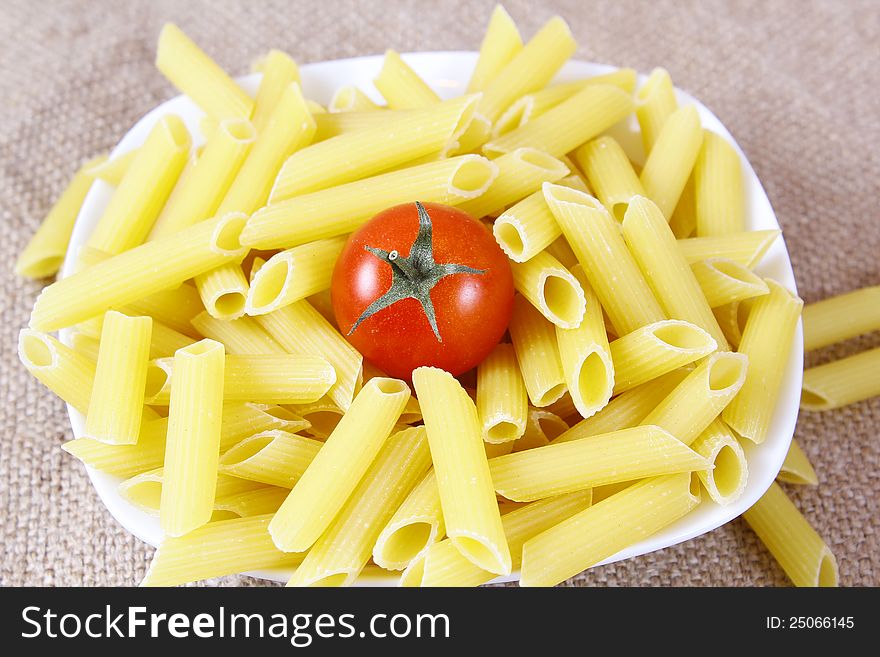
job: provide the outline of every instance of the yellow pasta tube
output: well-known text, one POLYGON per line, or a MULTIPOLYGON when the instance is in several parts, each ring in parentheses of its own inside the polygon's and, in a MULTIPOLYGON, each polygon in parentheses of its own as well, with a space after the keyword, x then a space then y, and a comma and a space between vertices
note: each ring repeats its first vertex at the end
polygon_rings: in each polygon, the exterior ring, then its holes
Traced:
POLYGON ((769 289, 762 279, 744 266, 731 260, 720 258, 711 258, 691 265, 691 269, 710 307, 714 309, 727 304, 767 294, 769 289))
POLYGON ((524 263, 511 263, 515 288, 551 322, 562 329, 572 329, 578 327, 584 319, 585 305, 584 290, 581 284, 561 263, 548 253, 542 252, 524 263))
POLYGON ((297 415, 303 417, 310 425, 306 432, 320 441, 326 439, 336 427, 345 412, 331 401, 329 395, 311 404, 290 405, 286 407, 297 415))
POLYGON ((159 37, 155 64, 159 70, 176 88, 189 97, 206 113, 219 120, 230 118, 248 118, 251 114, 253 106, 252 100, 218 65, 174 24, 166 23, 163 27, 159 37))
MULTIPOLYGON (((502 515, 502 523, 511 552, 513 568, 518 568, 522 560, 522 546, 528 540, 590 506, 592 497, 590 489, 534 502, 502 515)), ((432 546, 420 562, 413 563, 409 573, 404 573, 401 579, 411 585, 427 587, 442 586, 474 586, 486 583, 495 578, 495 574, 483 570, 465 559, 448 539, 432 546), (418 568, 418 577, 414 572, 418 568)))
POLYGON ((289 353, 316 356, 327 359, 336 373, 336 383, 331 386, 327 394, 336 406, 344 411, 348 409, 354 396, 360 389, 362 378, 363 358, 322 315, 306 301, 300 301, 267 314, 257 316, 257 322, 289 353))
POLYGON ((224 387, 224 349, 222 344, 207 339, 178 351, 174 357, 175 378, 172 384, 160 511, 160 523, 165 536, 181 536, 207 523, 211 516, 214 502, 221 433, 222 410, 224 387))
POLYGON ((239 263, 227 263, 209 271, 200 274, 195 277, 195 283, 204 306, 209 314, 217 319, 229 321, 239 318, 244 314, 248 290, 248 283, 239 263))
POLYGON ((284 553, 276 548, 268 531, 268 525, 272 516, 268 514, 209 523, 181 537, 165 537, 154 555, 141 586, 173 586, 193 581, 265 568, 288 568, 302 561, 304 555, 284 553))
POLYGON ((784 462, 775 480, 791 484, 799 484, 818 485, 818 478, 814 469, 808 458, 799 445, 793 438, 790 447, 784 462))
POLYGON ((413 384, 422 410, 436 476, 447 534, 466 558, 482 568, 498 574, 509 574, 511 570, 511 559, 501 524, 481 435, 481 431, 476 408, 464 389, 452 375, 437 368, 419 367, 413 373, 413 384))
POLYGON ((806 305, 803 310, 804 338, 804 349, 808 351, 819 348, 854 337, 858 335, 880 329, 880 285, 861 289, 806 305), (840 321, 845 317, 847 321, 840 321))
POLYGON ((110 310, 104 320, 94 382, 87 415, 84 437, 112 444, 133 444, 137 442, 141 424, 152 326, 152 319, 148 317, 132 317, 110 310))
POLYGON ((218 473, 290 489, 293 487, 314 459, 323 444, 319 441, 275 429, 254 434, 246 438, 229 449, 219 458, 218 473))
POLYGON ((55 274, 59 269, 65 256, 76 218, 94 179, 94 170, 107 161, 107 155, 102 155, 83 164, 57 200, 29 242, 16 261, 14 269, 17 275, 32 278, 43 278, 55 274))
POLYGON ((403 169, 292 198, 263 208, 252 215, 244 232, 245 243, 256 249, 290 247, 316 240, 350 233, 381 210, 393 205, 416 200, 456 205, 467 199, 478 197, 487 189, 497 174, 497 167, 485 158, 474 155, 466 155, 403 169))
POLYGON ((115 191, 87 242, 89 246, 113 255, 126 251, 143 243, 160 213, 188 159, 191 143, 190 136, 182 120, 177 115, 167 115, 157 122, 140 148, 120 184, 115 191))
POLYGON ((706 469, 711 464, 663 428, 647 425, 567 442, 557 443, 490 459, 489 466, 496 492, 508 499, 521 502, 545 498, 602 485, 660 475, 706 469))
POLYGON ((597 198, 601 201, 608 211, 618 222, 622 222, 630 200, 634 196, 644 196, 645 192, 629 160, 617 141, 613 137, 604 136, 587 143, 577 149, 574 154, 574 159, 586 175, 597 198))
POLYGON ((666 430, 687 445, 691 444, 720 414, 742 387, 748 371, 748 359, 746 355, 729 352, 716 352, 701 361, 699 365, 640 422, 645 425, 656 425, 666 430))
POLYGON ((294 60, 284 52, 273 48, 266 56, 261 66, 262 77, 254 103, 251 121, 257 133, 262 133, 269 123, 273 113, 290 84, 294 82, 300 83, 299 70, 294 60))
MULTIPOLYGON (((321 398, 335 382, 336 378, 334 369, 327 360, 319 356, 282 354, 238 355, 229 354, 226 358, 223 391, 223 398, 228 402, 259 402, 277 404, 302 404, 314 402, 321 398)), ((167 404, 173 391, 176 375, 170 358, 161 362, 150 363, 151 373, 147 391, 148 403, 156 405, 167 404)))
POLYGON ((541 89, 550 81, 565 62, 575 52, 577 45, 565 21, 557 16, 549 20, 534 36, 484 87, 479 112, 489 120, 494 123, 515 99, 525 94, 541 89))
POLYGON ((231 214, 208 222, 203 222, 176 234, 145 244, 58 281, 45 288, 35 303, 30 322, 32 329, 49 331, 73 325, 106 311, 179 284, 198 273, 214 268, 225 262, 237 262, 243 257, 245 249, 240 244, 239 237, 247 218, 239 214, 231 214))
POLYGON ((492 230, 497 242, 512 261, 518 263, 523 263, 534 257, 552 244, 563 233, 544 198, 543 191, 539 190, 504 211, 494 222, 492 230))
POLYGON ((690 323, 678 320, 665 320, 641 328, 611 342, 610 348, 615 374, 615 394, 625 391, 697 360, 714 352, 717 348, 717 343, 706 331, 690 323))
POLYGON ((713 236, 687 238, 678 240, 678 245, 686 260, 692 264, 714 257, 729 259, 750 269, 754 268, 763 257, 776 238, 780 235, 781 231, 777 229, 767 229, 769 230, 751 231, 713 236))
POLYGON ((558 400, 566 391, 565 378, 555 333, 554 326, 542 316, 540 312, 521 296, 517 295, 514 300, 514 307, 509 329, 519 366, 531 403, 538 407, 545 407, 558 400))
POLYGON ((619 335, 627 334, 650 323, 665 319, 665 315, 622 237, 619 226, 597 199, 578 191, 556 185, 544 184, 544 197, 581 265, 590 284, 619 335))
POLYGON ((749 358, 749 365, 746 381, 737 395, 722 413, 724 421, 741 436, 759 444, 765 440, 780 392, 782 380, 804 301, 772 279, 764 279, 770 289, 769 294, 757 298, 749 314, 738 350, 749 358))
POLYGON ((880 377, 878 373, 880 366, 880 348, 875 348, 858 354, 805 370, 803 378, 803 391, 800 405, 802 409, 814 411, 834 409, 880 395, 880 377))
MULTIPOLYGON (((512 452, 516 452, 546 445, 566 432, 569 428, 567 422, 558 414, 548 410, 529 407, 527 427, 524 435, 514 443, 512 452)), ((502 454, 492 454, 491 458, 502 454)), ((555 403, 551 408, 556 407, 555 403)))
POLYGON ((381 110, 385 108, 372 101, 369 96, 357 87, 352 85, 346 85, 341 87, 335 92, 328 106, 329 112, 368 111, 372 111, 381 110))
POLYGON ((254 277, 249 290, 244 311, 249 315, 265 314, 329 288, 333 271, 338 257, 347 241, 346 235, 307 243, 276 254, 267 260, 254 277))
POLYGON ((411 111, 388 111, 379 112, 371 111, 354 111, 350 112, 315 114, 316 130, 312 143, 317 143, 334 137, 382 125, 389 125, 412 113, 411 111))
POLYGON ((244 317, 231 321, 218 320, 212 317, 207 312, 203 312, 192 319, 192 325, 204 336, 224 343, 228 354, 251 355, 277 353, 285 353, 281 346, 265 332, 261 326, 252 318, 244 317))
POLYGON ((270 523, 269 530, 276 545, 284 551, 300 552, 310 548, 331 525, 384 444, 411 394, 408 388, 401 380, 376 378, 367 383, 358 395, 270 523))
POLYGON ((52 336, 29 329, 22 329, 19 334, 18 354, 21 361, 28 371, 55 394, 83 415, 88 411, 95 375, 96 363, 85 355, 78 353, 52 336))
POLYGON ((89 169, 90 176, 94 179, 101 180, 115 187, 119 185, 133 160, 136 157, 138 149, 136 148, 96 164, 89 169))
POLYGON ((743 301, 733 302, 713 309, 713 313, 732 348, 738 348, 747 317, 751 306, 752 299, 747 299, 743 301))
POLYGON ((627 209, 622 226, 623 237, 642 273, 668 317, 689 322, 703 329, 711 335, 722 349, 727 348, 727 342, 695 277, 683 255, 678 250, 676 241, 658 206, 642 195, 632 199, 627 209))
POLYGON ((97 363, 100 341, 100 339, 81 332, 76 332, 69 338, 70 347, 76 352, 87 357, 91 360, 97 363))
POLYGON ((597 297, 588 283, 581 267, 577 265, 570 273, 579 283, 585 295, 586 303, 583 321, 577 328, 561 328, 557 323, 556 336, 566 384, 577 412, 584 418, 592 416, 606 405, 610 400, 614 386, 614 369, 600 303, 597 297))
POLYGON ((702 145, 693 170, 697 236, 729 234, 745 230, 745 193, 741 162, 738 154, 732 145, 723 137, 709 130, 704 130, 702 145))
POLYGON ((501 443, 516 440, 525 433, 528 416, 528 400, 525 386, 517 364, 515 352, 511 344, 499 343, 477 368, 477 397, 476 402, 483 440, 490 443, 501 443))
POLYGON ((351 585, 369 561, 373 546, 382 529, 432 463, 425 427, 414 427, 403 430, 391 436, 360 482, 328 531, 320 537, 289 581, 287 586, 342 586, 351 585))
POLYGON ((408 163, 419 158, 444 151, 461 136, 473 119, 478 97, 471 95, 436 104, 422 110, 407 112, 390 121, 313 144, 292 154, 284 163, 275 179, 269 198, 271 204, 290 198, 370 177, 408 163))
POLYGON ((728 505, 739 499, 745 489, 748 479, 748 467, 744 452, 737 438, 722 420, 716 418, 691 444, 692 449, 705 458, 714 467, 696 472, 711 499, 719 505, 728 505))
POLYGON ((686 369, 680 368, 631 389, 615 397, 598 413, 577 423, 553 439, 553 443, 560 443, 637 426, 689 373, 686 369))
POLYGON ((386 100, 389 110, 401 110, 423 108, 439 102, 440 98, 430 87, 409 65, 404 62, 399 53, 389 49, 385 54, 382 67, 379 74, 372 82, 386 100))
POLYGON ((524 543, 520 586, 553 586, 615 554, 624 548, 650 536, 685 515, 699 503, 699 498, 690 491, 691 478, 689 472, 647 479, 628 487, 530 539, 524 543))
POLYGON ((696 231, 696 216, 694 182, 693 171, 683 190, 672 216, 669 221, 670 228, 677 239, 683 239, 691 237, 696 231))
POLYGON ((637 94, 636 114, 640 127, 645 154, 649 154, 661 131, 668 118, 675 112, 678 106, 673 85, 668 72, 662 68, 655 68, 637 94))
POLYGON ((488 143, 483 147, 483 151, 490 156, 511 152, 517 148, 530 147, 542 150, 553 156, 564 155, 593 138, 631 113, 633 109, 631 96, 616 86, 608 85, 590 85, 535 119, 488 143))
POLYGON ((221 498, 218 494, 215 500, 215 516, 220 512, 228 512, 239 517, 248 517, 267 514, 276 512, 288 494, 288 489, 272 486, 264 486, 253 490, 227 495, 221 498))
POLYGON ((513 20, 501 4, 497 4, 494 9, 481 44, 478 58, 467 87, 467 93, 474 93, 483 90, 486 86, 522 49, 523 45, 521 37, 513 20))
POLYGON ((149 235, 150 240, 174 233, 195 223, 214 216, 256 138, 256 133, 251 123, 244 119, 228 119, 221 122, 208 141, 192 169, 181 177, 156 220, 149 235))
POLYGON ((815 587, 834 587, 838 585, 838 566, 833 554, 825 543, 785 494, 780 486, 774 482, 758 502, 742 515, 796 586, 815 587))
POLYGON ((698 113, 694 106, 688 105, 677 110, 669 116, 655 142, 640 174, 640 181, 648 197, 655 202, 667 221, 671 217, 693 168, 701 146, 703 134, 698 113))
POLYGON ((405 499, 384 527, 375 542, 372 555, 375 563, 389 570, 403 570, 410 563, 419 559, 430 546, 445 535, 445 526, 436 476, 433 469, 426 474, 405 499))

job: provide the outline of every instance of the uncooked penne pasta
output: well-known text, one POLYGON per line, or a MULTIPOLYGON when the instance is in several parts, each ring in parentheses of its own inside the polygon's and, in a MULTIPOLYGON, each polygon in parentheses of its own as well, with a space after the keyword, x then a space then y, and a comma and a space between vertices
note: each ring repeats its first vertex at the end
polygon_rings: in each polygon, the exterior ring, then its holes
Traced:
POLYGON ((328 531, 321 536, 288 582, 288 586, 342 586, 351 585, 369 561, 373 546, 383 528, 399 506, 431 465, 431 457, 424 426, 404 429, 390 437, 360 482, 328 531))
POLYGON ((677 239, 683 239, 691 237, 696 232, 696 215, 694 181, 693 172, 687 181, 672 216, 669 221, 670 228, 677 239))
POLYGON ((619 335, 627 334, 643 326, 667 318, 626 246, 617 223, 598 200, 584 193, 557 185, 545 184, 543 188, 545 199, 584 270, 586 276, 619 335))
POLYGON ((329 528, 387 439, 410 395, 408 387, 400 380, 376 378, 367 383, 360 392, 270 523, 269 530, 276 545, 285 551, 300 552, 310 548, 321 535, 329 528))
POLYGON ((160 507, 160 523, 165 536, 181 536, 207 523, 212 515, 215 494, 221 432, 224 379, 224 346, 212 340, 207 339, 178 351, 174 357, 175 376, 172 385, 164 465, 164 474, 160 507))
POLYGON ((734 434, 720 418, 716 418, 691 444, 692 449, 705 458, 714 467, 696 472, 711 499, 719 505, 727 505, 736 501, 742 494, 748 482, 748 466, 743 449, 734 434))
POLYGON ((481 44, 478 59, 469 81, 466 92, 471 93, 482 91, 489 82, 522 50, 523 44, 518 30, 513 20, 501 4, 497 4, 494 9, 481 44))
POLYGON ((669 318, 687 321, 705 330, 715 339, 720 349, 728 348, 727 342, 689 265, 677 247, 677 242, 658 206, 642 195, 631 199, 622 224, 623 236, 630 251, 658 301, 669 318))
POLYGON ((277 353, 282 354, 287 352, 251 317, 241 317, 235 320, 219 320, 211 316, 204 310, 191 320, 192 325, 204 336, 222 342, 225 346, 228 354, 251 355, 277 353))
POLYGON ((32 278, 43 278, 55 274, 60 268, 66 253, 75 222, 83 202, 94 180, 94 171, 107 161, 107 155, 102 155, 83 164, 52 207, 39 227, 17 259, 14 268, 17 275, 32 278))
POLYGON ((607 484, 679 472, 688 472, 708 468, 709 462, 661 427, 646 425, 566 442, 561 442, 490 459, 489 465, 496 492, 507 499, 522 502, 545 498, 607 484))
POLYGON ((688 262, 692 264, 711 258, 725 258, 751 269, 758 264, 772 244, 781 233, 778 228, 721 235, 678 239, 679 248, 688 262))
POLYGON ((608 211, 618 222, 622 222, 630 200, 634 196, 644 196, 645 192, 640 181, 624 151, 614 137, 604 136, 580 146, 574 153, 574 158, 588 179, 596 197, 601 201, 608 211))
POLYGON ((531 403, 538 407, 545 407, 558 400, 566 392, 565 378, 553 324, 544 318, 539 311, 522 296, 517 295, 514 300, 514 309, 508 329, 510 333, 519 366, 531 403))
POLYGON ((239 263, 229 263, 195 276, 195 283, 204 306, 209 314, 217 319, 227 321, 235 320, 244 314, 248 288, 248 283, 239 263))
POLYGON ((94 382, 83 436, 111 444, 133 444, 137 442, 142 420, 152 324, 151 317, 132 317, 113 311, 108 311, 103 324, 94 382))
POLYGON ((497 174, 497 167, 487 159, 474 155, 465 155, 403 169, 292 198, 263 208, 252 215, 242 237, 249 246, 260 249, 290 247, 316 240, 350 233, 382 209, 418 198, 423 202, 437 202, 455 205, 481 195, 489 186, 497 174))
POLYGON ((217 471, 222 474, 290 489, 294 486, 317 454, 323 444, 319 441, 286 432, 282 430, 274 429, 254 434, 244 439, 226 451, 220 458, 217 471))
POLYGON ((271 514, 267 514, 209 523, 181 537, 165 537, 155 553, 141 585, 146 586, 173 586, 193 581, 264 568, 288 568, 301 562, 305 555, 284 553, 275 546, 268 531, 271 514))
POLYGON ((643 480, 572 516, 526 542, 523 547, 520 586, 553 586, 615 554, 624 548, 650 536, 685 515, 699 503, 699 497, 691 492, 691 473, 681 473, 643 480))
MULTIPOLYGON (((529 407, 528 418, 524 435, 514 443, 511 453, 548 445, 553 440, 568 430, 568 424, 558 415, 548 410, 529 407)), ((490 454, 490 459, 504 454, 490 454)))
POLYGON ((380 533, 375 543, 372 555, 375 563, 389 570, 403 570, 410 563, 420 558, 429 547, 445 535, 445 526, 436 476, 432 468, 420 481, 402 503, 380 533))
MULTIPOLYGON (((164 478, 164 469, 160 467, 155 469, 139 474, 120 483, 117 489, 121 497, 144 513, 158 517, 160 513, 161 492, 164 478)), ((230 498, 246 493, 251 493, 262 488, 270 488, 262 484, 224 475, 218 473, 216 487, 216 499, 221 499, 226 503, 230 498)), ((215 503, 214 511, 211 517, 211 522, 241 515, 229 509, 219 509, 215 503)), ((248 515, 258 515, 256 512, 248 515)))
POLYGON ((586 279, 582 269, 579 265, 572 269, 571 275, 578 281, 585 295, 586 303, 584 316, 580 325, 575 328, 561 328, 557 323, 556 336, 566 384, 576 409, 584 419, 593 415, 605 406, 611 398, 615 378, 614 369, 600 303, 586 279))
POLYGON ((803 303, 801 299, 772 279, 764 279, 770 289, 769 294, 757 298, 752 306, 738 350, 749 358, 748 372, 741 390, 723 412, 724 421, 741 436, 759 444, 763 442, 767 436, 779 396, 785 368, 788 361, 803 303))
POLYGON ((646 81, 637 92, 637 103, 635 111, 639 124, 645 153, 649 155, 666 121, 676 110, 678 106, 673 85, 668 72, 662 68, 654 68, 646 81))
POLYGON ((339 255, 347 241, 346 235, 312 242, 298 246, 276 254, 269 258, 252 279, 245 306, 245 312, 249 315, 265 314, 329 288, 334 267, 339 255))
POLYGON ((197 274, 228 262, 239 262, 246 252, 238 240, 247 218, 240 214, 231 214, 209 221, 200 223, 180 232, 142 245, 54 283, 44 289, 35 304, 31 317, 31 328, 50 331, 76 324, 106 311, 179 284, 197 274))
POLYGON ((296 415, 300 416, 310 424, 306 432, 310 436, 320 440, 325 440, 334 430, 344 413, 337 405, 330 400, 329 395, 311 404, 290 405, 286 407, 296 415))
POLYGON ((511 263, 515 289, 534 306, 539 310, 544 317, 559 328, 568 329, 578 328, 584 319, 585 305, 584 290, 580 282, 557 260, 551 255, 542 251, 524 263, 511 263))
POLYGON ((476 407, 458 381, 448 373, 436 368, 420 367, 413 371, 413 384, 422 410, 436 476, 447 534, 466 558, 485 570, 499 574, 509 574, 511 570, 511 557, 503 532, 483 444, 476 407))
POLYGON ((707 356, 717 349, 717 343, 706 331, 690 323, 678 320, 667 320, 648 325, 609 343, 615 375, 615 395, 707 356))
POLYGON ((800 404, 802 409, 814 411, 834 409, 880 395, 880 347, 873 349, 822 365, 806 369, 803 376, 803 391, 800 404))
POLYGON ((796 586, 817 587, 838 586, 838 566, 833 554, 825 543, 785 494, 780 486, 774 482, 760 500, 742 515, 796 586))
POLYGON ((264 131, 271 119, 273 113, 291 82, 300 82, 299 70, 294 60, 284 52, 273 48, 267 54, 261 65, 262 78, 255 98, 253 111, 251 115, 251 122, 258 134, 264 131))
POLYGON ((384 110, 384 107, 377 104, 365 93, 357 87, 353 85, 346 85, 339 88, 334 94, 328 106, 329 112, 366 111, 384 110))
POLYGON ((517 440, 525 433, 528 416, 528 399, 524 382, 518 366, 513 345, 500 342, 477 368, 477 397, 476 402, 483 440, 490 443, 501 443, 517 440))
POLYGON ((390 125, 408 115, 413 111, 395 111, 387 110, 382 112, 366 111, 316 114, 312 115, 316 123, 316 132, 312 143, 317 143, 337 136, 383 125, 390 125))
POLYGON ((272 486, 263 486, 257 489, 231 494, 227 494, 222 497, 218 494, 215 499, 215 515, 219 512, 228 512, 239 517, 248 517, 267 514, 276 512, 288 494, 288 489, 272 486))
POLYGON ((803 310, 804 338, 804 349, 810 351, 866 333, 880 329, 880 285, 861 289, 806 305, 803 310))
POLYGON ((720 258, 710 258, 691 265, 691 269, 710 307, 714 309, 727 304, 767 294, 769 289, 762 279, 744 266, 731 260, 720 258))
POLYGON ((723 137, 709 130, 704 130, 702 145, 693 169, 696 221, 696 232, 697 236, 729 234, 745 230, 745 192, 740 158, 734 147, 723 137))
POLYGON ((791 484, 810 485, 818 485, 818 477, 813 467, 808 458, 796 440, 793 438, 784 462, 779 472, 776 477, 776 480, 791 484))
POLYGON ((720 414, 740 390, 746 378, 748 367, 747 355, 728 352, 715 352, 706 358, 642 420, 641 424, 660 426, 687 445, 691 444, 720 414))
POLYGON ((512 261, 518 263, 526 262, 551 245, 563 233, 544 198, 543 191, 539 190, 503 212, 494 222, 492 230, 497 242, 512 261))
POLYGON ((378 75, 373 81, 374 85, 386 100, 389 110, 402 110, 422 108, 439 102, 440 98, 431 88, 401 57, 396 51, 389 49, 385 54, 382 67, 378 75))
POLYGON ((133 160, 136 157, 138 149, 136 148, 122 154, 116 155, 111 158, 97 164, 89 170, 90 176, 94 179, 103 181, 115 187, 119 185, 133 160))
POLYGON ((631 113, 633 108, 631 96, 616 86, 608 85, 589 85, 540 116, 498 138, 491 141, 483 147, 483 151, 490 156, 511 152, 517 148, 528 147, 539 149, 553 156, 564 155, 593 138, 631 113))
POLYGON ((729 303, 713 309, 713 313, 732 348, 738 348, 753 299, 746 299, 746 300, 729 303))
POLYGON ((30 329, 22 329, 19 334, 18 354, 22 363, 30 373, 66 403, 82 414, 86 414, 89 408, 97 363, 84 355, 75 351, 52 336, 30 329))
POLYGON ((655 202, 667 220, 671 217, 693 168, 701 147, 703 135, 699 116, 695 107, 689 105, 678 109, 670 115, 664 124, 650 152, 640 175, 640 181, 648 197, 655 202))
POLYGON ((106 206, 87 242, 89 246, 113 255, 119 254, 143 243, 160 213, 189 157, 191 139, 186 127, 180 117, 170 114, 160 119, 153 127, 106 206))
POLYGON ((176 88, 189 97, 206 113, 219 120, 230 118, 249 118, 253 108, 253 101, 220 67, 174 24, 166 23, 163 27, 159 37, 155 64, 158 69, 176 88))

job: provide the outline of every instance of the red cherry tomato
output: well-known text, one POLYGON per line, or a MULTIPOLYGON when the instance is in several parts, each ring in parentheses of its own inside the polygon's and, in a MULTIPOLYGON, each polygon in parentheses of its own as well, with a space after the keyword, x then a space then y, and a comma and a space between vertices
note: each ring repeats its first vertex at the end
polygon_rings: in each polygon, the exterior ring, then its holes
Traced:
POLYGON ((352 235, 340 255, 333 273, 331 292, 333 308, 340 332, 370 361, 391 376, 409 379, 414 368, 425 365, 436 366, 456 375, 471 369, 484 359, 505 333, 511 316, 514 292, 511 269, 506 257, 487 228, 463 211, 446 205, 409 203, 390 208, 378 214, 352 235))

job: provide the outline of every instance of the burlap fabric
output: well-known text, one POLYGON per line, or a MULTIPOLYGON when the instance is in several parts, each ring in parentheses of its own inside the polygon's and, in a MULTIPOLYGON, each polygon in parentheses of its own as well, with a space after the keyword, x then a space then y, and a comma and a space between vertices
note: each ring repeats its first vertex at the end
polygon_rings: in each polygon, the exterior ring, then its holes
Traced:
MULTIPOLYGON (((477 49, 492 1, 290 0, 286 2, 69 1, 65 2, 0 1, 0 248, 2 252, 0 374, 0 585, 134 585, 143 574, 153 550, 124 531, 103 507, 78 463, 58 448, 71 435, 63 404, 27 375, 17 360, 14 345, 41 285, 13 277, 13 262, 80 161, 112 146, 140 116, 175 92, 153 67, 155 40, 163 21, 176 21, 234 75, 246 72, 249 62, 269 47, 282 47, 302 63, 383 52, 389 46, 401 51, 477 49)), ((677 83, 703 100, 731 130, 752 162, 778 214, 794 264, 801 295, 808 302, 880 281, 880 222, 876 203, 880 190, 880 133, 876 125, 880 83, 880 10, 875 0, 813 2, 553 1, 509 0, 506 5, 527 36, 555 12, 567 18, 579 43, 578 58, 631 66, 644 71, 663 64, 677 83)), ((801 415, 796 436, 820 474, 819 488, 787 487, 795 501, 836 553, 843 585, 880 584, 878 521, 880 398, 833 412, 801 415)), ((664 551, 593 570, 567 582, 573 586, 610 585, 787 585, 787 578, 741 519, 713 532, 664 551)), ((808 356, 810 365, 879 345, 880 336, 873 335, 808 356)), ((242 585, 263 584, 245 577, 229 577, 209 584, 242 585)))

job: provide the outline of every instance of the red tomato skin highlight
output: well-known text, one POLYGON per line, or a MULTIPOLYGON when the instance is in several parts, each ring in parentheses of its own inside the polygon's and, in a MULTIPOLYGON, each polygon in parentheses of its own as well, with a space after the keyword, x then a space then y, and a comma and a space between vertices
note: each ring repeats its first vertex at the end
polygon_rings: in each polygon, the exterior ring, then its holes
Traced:
POLYGON ((423 365, 436 366, 457 375, 474 367, 484 359, 505 333, 511 316, 514 292, 512 274, 507 258, 485 226, 461 210, 440 204, 423 204, 431 217, 433 232, 433 254, 436 263, 454 263, 485 270, 483 274, 456 274, 444 277, 433 288, 430 293, 442 342, 436 339, 421 304, 413 298, 403 299, 369 317, 351 335, 346 335, 366 308, 390 289, 393 277, 390 265, 365 250, 365 246, 397 251, 406 258, 418 233, 418 218, 415 202, 388 208, 374 217, 351 236, 336 264, 332 278, 331 295, 335 316, 341 333, 370 361, 390 376, 409 380, 413 369, 423 365))

